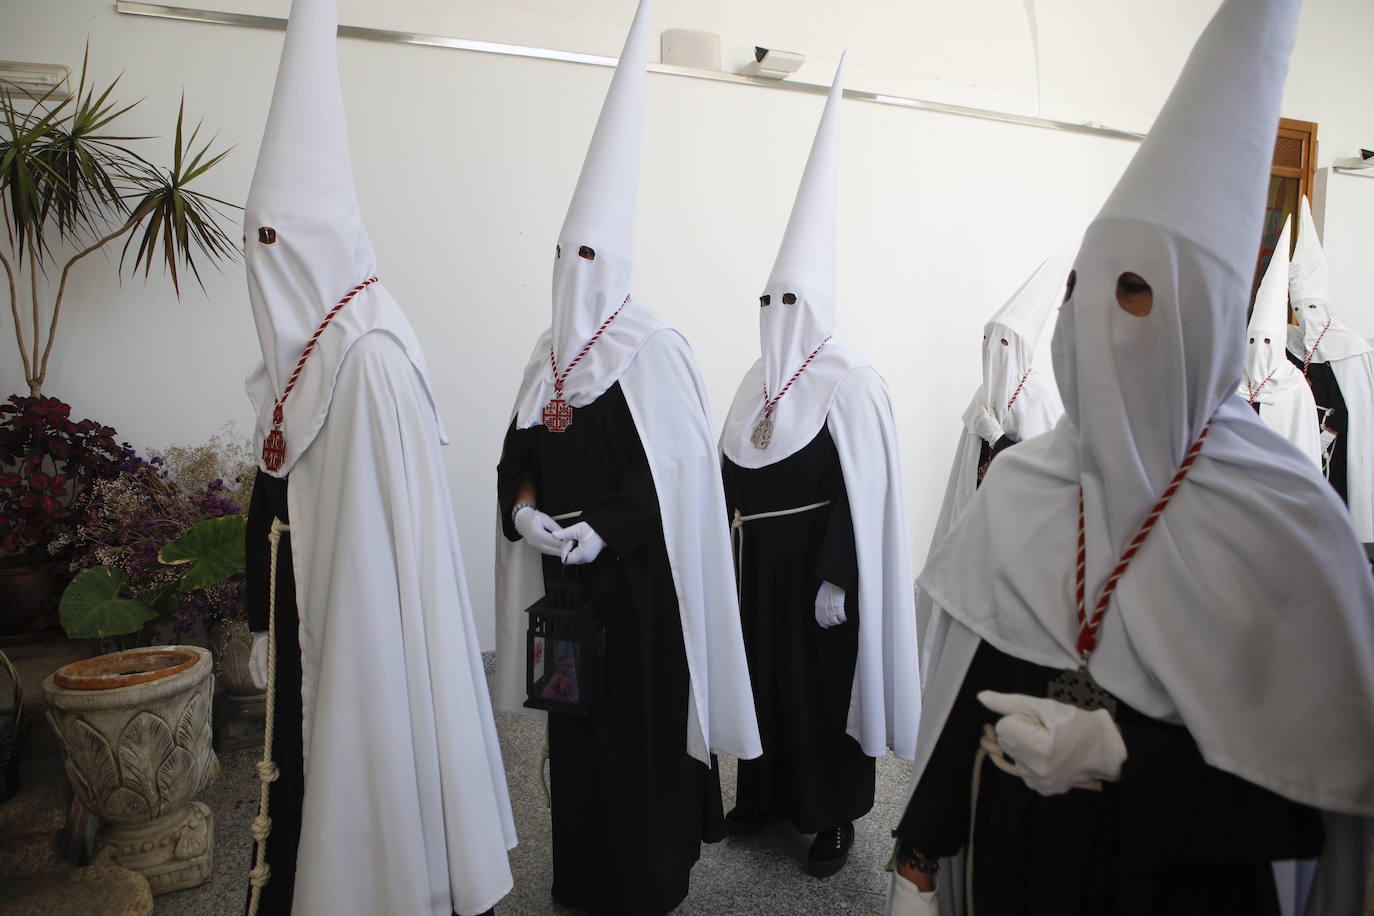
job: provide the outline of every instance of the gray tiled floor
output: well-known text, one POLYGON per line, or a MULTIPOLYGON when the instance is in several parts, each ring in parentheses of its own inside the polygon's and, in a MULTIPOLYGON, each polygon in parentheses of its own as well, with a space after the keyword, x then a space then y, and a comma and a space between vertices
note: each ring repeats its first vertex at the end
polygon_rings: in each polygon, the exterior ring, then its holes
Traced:
MULTIPOLYGON (((811 838, 799 835, 789 826, 779 824, 748 838, 703 846, 701 859, 692 872, 691 891, 676 913, 718 916, 822 914, 873 914, 880 910, 885 879, 882 867, 890 851, 889 832, 904 805, 910 765, 889 755, 878 762, 875 810, 856 824, 856 841, 848 864, 840 873, 822 882, 806 875, 801 866, 811 838)), ((574 913, 552 904, 549 818, 537 771, 544 726, 522 716, 498 714, 497 721, 520 844, 510 853, 516 888, 497 908, 498 916, 529 916, 574 913)), ((242 912, 250 852, 248 824, 256 812, 258 792, 254 762, 260 752, 250 749, 221 754, 223 774, 201 797, 216 811, 215 876, 202 887, 156 898, 157 916, 236 916, 242 912)), ((727 811, 733 804, 735 761, 722 757, 722 781, 727 811)))

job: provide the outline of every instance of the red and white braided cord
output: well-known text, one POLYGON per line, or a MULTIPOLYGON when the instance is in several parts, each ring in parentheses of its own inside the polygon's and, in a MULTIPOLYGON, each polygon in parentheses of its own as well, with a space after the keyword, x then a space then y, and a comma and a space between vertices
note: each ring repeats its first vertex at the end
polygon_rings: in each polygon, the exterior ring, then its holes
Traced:
POLYGON ((1006 410, 1009 411, 1019 395, 1029 375, 1031 370, 1028 368, 1019 381, 1018 385, 1006 406, 1006 410))
POLYGON ((627 294, 620 307, 606 319, 560 375, 557 366, 554 348, 550 347, 550 360, 555 379, 554 384, 555 396, 561 396, 565 381, 568 375, 577 364, 590 350, 599 338, 628 303, 632 295, 627 294))
POLYGON ((768 396, 766 383, 763 390, 764 404, 764 417, 768 419, 780 400, 805 370, 829 340, 832 336, 827 336, 807 358, 775 397, 770 400, 768 396))
POLYGON ((1319 347, 1322 339, 1332 323, 1332 319, 1328 319, 1321 332, 1311 348, 1305 352, 1303 373, 1305 378, 1308 376, 1308 372, 1311 360, 1319 347))
POLYGON ((308 358, 321 335, 339 311, 355 297, 358 293, 378 280, 377 276, 373 276, 354 287, 328 312, 306 345, 281 395, 275 402, 273 418, 274 425, 279 425, 281 421, 282 408, 298 379, 308 358))
POLYGON ((1138 532, 1124 552, 1106 582, 1090 619, 1086 616, 1085 601, 1085 533, 1082 485, 1079 490, 1079 502, 1076 589, 1077 612, 1080 629, 1077 642, 1077 649, 1085 665, 1096 646, 1097 633, 1117 584, 1199 455, 1210 428, 1210 419, 1181 463, 1170 483, 1142 524, 1138 532))
POLYGON ((1256 398, 1266 384, 1278 370, 1277 366, 1257 387, 1251 387, 1249 379, 1246 380, 1247 388, 1249 391, 1248 399, 1250 404, 1253 405, 1256 398))

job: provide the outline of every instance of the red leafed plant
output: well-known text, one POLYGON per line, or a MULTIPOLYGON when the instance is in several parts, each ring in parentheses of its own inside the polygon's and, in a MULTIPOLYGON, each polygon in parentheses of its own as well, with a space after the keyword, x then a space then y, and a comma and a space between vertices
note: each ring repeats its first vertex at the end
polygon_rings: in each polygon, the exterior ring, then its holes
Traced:
POLYGON ((73 506, 93 481, 115 476, 133 453, 128 445, 117 443, 115 430, 91 420, 72 421, 69 405, 53 397, 12 395, 0 408, 0 565, 43 565, 50 561, 46 544, 74 520, 73 506))

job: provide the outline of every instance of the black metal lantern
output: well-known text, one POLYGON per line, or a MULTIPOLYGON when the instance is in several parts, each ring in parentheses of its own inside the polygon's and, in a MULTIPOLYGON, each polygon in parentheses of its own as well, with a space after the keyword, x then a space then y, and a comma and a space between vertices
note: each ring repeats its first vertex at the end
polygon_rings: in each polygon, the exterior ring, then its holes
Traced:
POLYGON ((546 579, 546 595, 527 609, 529 620, 527 634, 527 692, 526 707, 582 716, 588 715, 605 690, 605 633, 602 609, 576 571, 563 568, 561 578, 546 579))

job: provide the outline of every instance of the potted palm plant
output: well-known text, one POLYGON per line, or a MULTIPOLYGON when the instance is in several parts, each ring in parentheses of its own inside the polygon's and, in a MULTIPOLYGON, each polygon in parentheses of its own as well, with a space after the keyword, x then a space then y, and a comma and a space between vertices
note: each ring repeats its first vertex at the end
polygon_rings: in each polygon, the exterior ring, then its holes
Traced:
MULTIPOLYGON (((24 596, 24 619, 0 630, 28 629, 27 618, 60 586, 48 564, 47 547, 65 513, 73 509, 83 482, 77 454, 58 441, 58 448, 37 453, 17 423, 59 413, 65 423, 67 405, 41 394, 73 270, 91 255, 124 241, 116 272, 143 270, 146 279, 156 261, 163 264, 178 295, 187 270, 199 281, 199 263, 236 258, 238 250, 220 224, 221 211, 232 206, 190 186, 225 157, 210 152, 211 142, 198 141, 200 127, 184 132, 184 101, 177 115, 170 167, 154 165, 130 145, 149 138, 122 136, 119 124, 139 103, 124 105, 113 99, 118 78, 98 91, 88 80, 86 55, 75 94, 59 95, 55 89, 37 99, 0 89, 0 205, 6 229, 0 241, 0 267, 4 267, 15 338, 29 393, 0 409, 15 434, 0 437, 0 589, 7 607, 20 606, 11 592, 24 596), (55 291, 39 279, 58 278, 55 291)), ((114 432, 87 420, 92 433, 114 432)))
POLYGON ((186 268, 199 280, 198 255, 212 262, 236 257, 239 251, 220 224, 220 210, 234 206, 189 187, 228 153, 210 154, 211 140, 197 146, 200 126, 184 133, 184 100, 177 114, 171 167, 158 167, 126 144, 141 138, 118 135, 119 121, 140 103, 124 105, 112 99, 118 77, 99 92, 88 84, 85 58, 76 94, 58 98, 54 90, 35 100, 0 90, 0 198, 3 202, 8 250, 0 249, 0 262, 6 273, 17 344, 31 396, 41 394, 72 269, 86 258, 123 239, 119 271, 132 251, 132 273, 142 268, 146 279, 155 261, 163 264, 178 294, 186 268), (38 282, 38 274, 61 277, 51 301, 38 282), (27 288, 29 300, 21 310, 20 291, 27 288), (26 327, 22 311, 33 316, 26 327))

